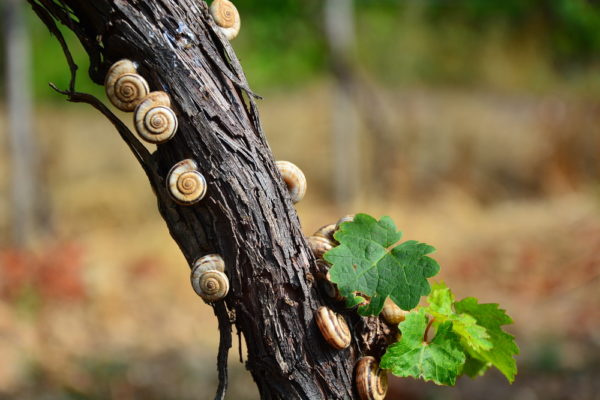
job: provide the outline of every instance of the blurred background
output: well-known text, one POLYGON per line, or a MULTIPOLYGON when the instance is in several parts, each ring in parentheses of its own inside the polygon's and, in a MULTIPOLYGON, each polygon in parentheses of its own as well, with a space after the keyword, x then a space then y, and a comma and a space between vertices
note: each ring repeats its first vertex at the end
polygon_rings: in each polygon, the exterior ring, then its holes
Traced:
MULTIPOLYGON (((593 0, 261 0, 235 0, 243 20, 241 35, 232 42, 254 91, 265 97, 259 104, 263 125, 276 158, 293 161, 303 169, 310 185, 307 196, 297 207, 306 235, 350 212, 390 215, 407 237, 435 245, 443 279, 460 298, 472 295, 502 305, 516 321, 510 328, 521 348, 517 381, 511 386, 494 370, 476 380, 461 378, 456 388, 442 388, 408 379, 392 378, 389 399, 600 399, 600 128, 600 2, 593 0)), ((0 399, 211 399, 216 388, 217 325, 211 309, 190 290, 188 267, 157 212, 156 201, 143 173, 111 125, 89 106, 69 103, 48 88, 48 81, 66 89, 70 75, 58 43, 21 0, 4 0, 1 8, 0 98, 0 399)), ((258 399, 257 391, 234 346, 230 362, 230 399, 258 399)), ((86 55, 71 34, 66 34, 80 68, 76 89, 104 96, 102 88, 88 81, 86 55)))

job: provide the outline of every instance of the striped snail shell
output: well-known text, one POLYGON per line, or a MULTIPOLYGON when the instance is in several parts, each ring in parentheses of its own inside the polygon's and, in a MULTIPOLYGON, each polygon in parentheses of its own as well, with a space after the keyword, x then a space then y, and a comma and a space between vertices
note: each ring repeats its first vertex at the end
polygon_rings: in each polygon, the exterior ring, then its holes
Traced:
POLYGON ((293 203, 297 203, 302 200, 306 192, 307 186, 307 181, 302 171, 293 163, 286 161, 277 161, 276 165, 281 175, 288 188, 289 193, 293 203))
POLYGON ((341 350, 349 347, 352 337, 348 326, 343 316, 337 314, 329 308, 322 306, 317 310, 315 318, 320 331, 327 343, 336 349, 341 350))
POLYGON ((149 87, 145 79, 137 73, 136 65, 131 60, 123 59, 112 65, 107 74, 105 80, 105 88, 107 96, 114 106, 123 111, 132 112, 135 108, 149 92, 149 87))
POLYGON ((169 172, 167 180, 168 188, 170 194, 177 203, 184 205, 191 205, 201 200, 205 195, 207 191, 207 184, 203 175, 199 172, 196 162, 190 159, 186 159, 174 165, 169 172))
POLYGON ((322 259, 324 254, 331 249, 336 246, 336 243, 330 240, 320 236, 311 236, 307 238, 308 244, 312 251, 314 255, 317 259, 322 259))
POLYGON ((211 5, 209 10, 211 15, 221 31, 228 40, 234 39, 239 33, 241 25, 241 20, 239 12, 233 3, 228 0, 214 0, 211 5))
POLYGON ((355 378, 358 392, 361 400, 383 400, 386 395, 388 386, 387 379, 387 375, 384 370, 380 369, 378 364, 374 357, 368 356, 360 359, 357 363, 355 369, 355 378))
POLYGON ((335 231, 339 230, 342 224, 346 222, 353 222, 355 215, 351 214, 349 215, 347 215, 341 218, 337 221, 335 231))
POLYGON ((335 224, 328 224, 318 229, 313 235, 313 236, 317 236, 322 237, 335 243, 336 243, 336 241, 333 236, 337 229, 337 225, 335 224))
POLYGON ((165 92, 159 91, 149 93, 136 108, 134 114, 134 122, 137 132, 145 141, 157 144, 165 142, 172 138, 176 131, 178 126, 177 118, 170 106, 170 98, 165 92))
POLYGON ((385 302, 381 313, 386 322, 392 325, 397 325, 405 320, 405 318, 408 313, 395 304, 390 298, 387 298, 385 302))
POLYGON ((229 281, 224 272, 225 268, 225 264, 221 256, 216 254, 212 254, 199 258, 194 264, 191 275, 191 281, 194 291, 207 302, 213 302, 221 300, 228 294, 229 288, 229 281))
POLYGON ((220 255, 216 254, 210 254, 205 256, 204 256, 195 261, 193 267, 193 271, 199 273, 210 270, 214 270, 222 272, 226 271, 225 270, 225 263, 223 259, 220 255))

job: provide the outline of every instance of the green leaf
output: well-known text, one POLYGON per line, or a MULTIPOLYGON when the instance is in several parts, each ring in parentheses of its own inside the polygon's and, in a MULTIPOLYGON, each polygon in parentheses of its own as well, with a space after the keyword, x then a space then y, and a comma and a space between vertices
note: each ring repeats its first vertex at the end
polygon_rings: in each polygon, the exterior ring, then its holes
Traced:
POLYGON ((447 321, 439 325, 434 339, 428 343, 424 341, 428 323, 427 317, 422 309, 408 314, 404 322, 399 325, 402 335, 400 341, 388 347, 386 352, 383 356, 380 365, 383 369, 390 369, 394 375, 402 377, 410 376, 432 381, 439 385, 454 385, 458 376, 461 372, 466 359, 465 353, 461 350, 460 340, 457 335, 452 332, 452 322, 447 321))
POLYGON ((434 317, 436 325, 448 321, 452 322, 453 331, 460 337, 464 347, 474 351, 490 350, 493 346, 490 340, 490 337, 485 328, 479 325, 474 317, 468 314, 455 312, 453 307, 455 299, 449 288, 443 283, 438 283, 433 286, 432 291, 427 300, 429 304, 424 311, 434 317))
POLYGON ((471 357, 478 359, 486 364, 490 364, 494 366, 504 374, 508 381, 512 383, 517 372, 516 362, 514 356, 519 354, 519 349, 515 342, 514 337, 502 330, 501 326, 513 323, 512 319, 506 314, 505 310, 499 308, 498 304, 489 303, 487 304, 479 304, 477 299, 470 297, 455 303, 455 308, 458 313, 465 313, 470 315, 476 320, 478 324, 486 329, 493 347, 488 350, 470 350, 469 353, 471 357))
POLYGON ((431 288, 426 280, 439 272, 439 264, 427 255, 435 250, 432 246, 414 241, 407 241, 389 250, 388 248, 400 240, 402 235, 389 217, 382 217, 380 222, 367 214, 357 214, 352 222, 343 223, 334 238, 341 244, 325 254, 324 259, 333 265, 330 271, 332 281, 337 284, 341 294, 349 299, 349 305, 355 304, 354 293, 370 297, 370 303, 359 308, 360 315, 376 315, 381 312, 385 299, 389 296, 398 306, 405 310, 411 310, 418 304, 420 297, 429 294, 431 288))
POLYGON ((472 378, 477 378, 475 377, 481 376, 488 370, 491 365, 490 363, 474 358, 469 355, 467 355, 466 361, 463 367, 462 373, 472 378))

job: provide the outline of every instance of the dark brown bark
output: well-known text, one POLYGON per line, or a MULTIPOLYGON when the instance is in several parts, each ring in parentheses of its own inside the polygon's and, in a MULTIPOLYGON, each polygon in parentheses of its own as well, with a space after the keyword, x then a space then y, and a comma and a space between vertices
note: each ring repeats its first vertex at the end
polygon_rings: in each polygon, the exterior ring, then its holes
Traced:
MULTIPOLYGON (((295 210, 274 163, 273 157, 262 132, 253 98, 241 68, 228 42, 217 34, 205 2, 196 0, 28 0, 40 17, 56 35, 61 36, 53 24, 58 20, 75 32, 88 52, 91 60, 90 77, 100 85, 109 66, 120 58, 129 58, 140 63, 139 73, 147 79, 152 90, 164 90, 170 95, 180 126, 175 137, 152 153, 147 152, 133 134, 101 103, 91 96, 74 92, 74 85, 66 93, 72 101, 89 103, 105 114, 114 124, 144 169, 156 194, 160 211, 174 239, 190 264, 197 258, 208 253, 220 253, 226 261, 231 290, 225 301, 214 306, 222 336, 220 363, 231 344, 230 318, 246 340, 248 351, 247 367, 253 375, 263 399, 357 399, 352 383, 353 366, 358 356, 366 352, 379 355, 384 328, 377 319, 362 319, 347 310, 340 310, 348 316, 355 338, 350 349, 339 351, 330 348, 320 336, 313 319, 314 310, 328 301, 317 292, 315 260, 305 242, 295 210), (165 177, 172 165, 185 158, 196 159, 209 185, 208 195, 200 204, 186 207, 174 204, 165 188, 165 177)), ((221 377, 227 372, 221 367, 221 377)))

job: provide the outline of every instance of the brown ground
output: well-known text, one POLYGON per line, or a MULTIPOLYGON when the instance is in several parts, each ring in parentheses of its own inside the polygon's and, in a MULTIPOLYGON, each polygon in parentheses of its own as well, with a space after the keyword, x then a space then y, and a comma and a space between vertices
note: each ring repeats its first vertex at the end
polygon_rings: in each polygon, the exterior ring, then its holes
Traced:
MULTIPOLYGON (((393 132, 385 138, 390 170, 385 182, 387 193, 377 193, 369 183, 378 179, 370 164, 378 149, 364 132, 363 190, 351 206, 335 207, 330 200, 329 94, 326 83, 284 97, 282 93, 271 93, 261 105, 263 122, 276 158, 291 160, 303 168, 309 181, 309 193, 298 209, 306 233, 349 212, 367 212, 375 216, 390 215, 408 238, 435 244, 442 269, 441 276, 459 297, 475 295, 485 302, 499 302, 516 321, 510 329, 517 337, 523 353, 518 360, 521 373, 511 387, 495 372, 476 382, 464 377, 456 389, 444 389, 408 380, 393 379, 390 398, 443 399, 600 399, 600 335, 595 331, 600 321, 600 193, 597 188, 600 165, 600 116, 595 101, 571 95, 535 96, 444 91, 419 91, 383 94, 393 132)), ((36 110, 36 125, 42 154, 47 195, 44 199, 51 211, 51 233, 37 240, 31 251, 17 251, 9 246, 7 154, 0 159, 0 238, 5 245, 0 248, 0 399, 210 399, 216 387, 215 359, 218 336, 213 311, 193 294, 188 279, 188 268, 161 220, 144 176, 110 125, 82 104, 63 107, 42 107, 36 110)), ((251 377, 243 370, 235 347, 231 357, 230 399, 258 399, 251 377)), ((0 130, 6 114, 0 108, 0 130)))

